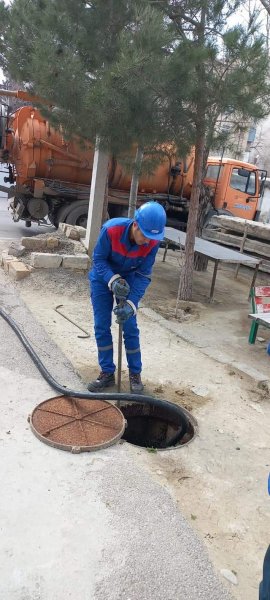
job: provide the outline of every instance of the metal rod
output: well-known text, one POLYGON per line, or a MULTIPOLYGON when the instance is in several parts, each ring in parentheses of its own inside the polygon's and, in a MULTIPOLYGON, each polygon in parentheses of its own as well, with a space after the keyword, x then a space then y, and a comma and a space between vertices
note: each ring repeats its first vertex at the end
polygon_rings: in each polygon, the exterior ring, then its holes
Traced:
MULTIPOLYGON (((121 391, 121 387, 122 365, 122 351, 123 329, 123 324, 120 320, 119 324, 118 343, 118 356, 117 377, 117 390, 119 394, 121 391)), ((117 301, 120 308, 124 306, 125 302, 125 298, 118 298, 117 301)), ((120 408, 120 400, 118 400, 116 404, 117 407, 120 408)), ((123 282, 123 280, 120 281, 123 282)))
MULTIPOLYGON (((123 325, 119 323, 118 345, 118 361, 117 380, 117 390, 119 394, 121 391, 121 385, 122 365, 122 341, 123 325)), ((117 401, 117 406, 120 407, 120 401, 117 401)))
POLYGON ((83 339, 89 338, 90 336, 90 334, 84 329, 80 326, 74 321, 72 319, 68 317, 59 310, 64 305, 58 305, 54 310, 64 318, 67 320, 79 329, 87 335, 83 336, 78 335, 77 337, 83 339))

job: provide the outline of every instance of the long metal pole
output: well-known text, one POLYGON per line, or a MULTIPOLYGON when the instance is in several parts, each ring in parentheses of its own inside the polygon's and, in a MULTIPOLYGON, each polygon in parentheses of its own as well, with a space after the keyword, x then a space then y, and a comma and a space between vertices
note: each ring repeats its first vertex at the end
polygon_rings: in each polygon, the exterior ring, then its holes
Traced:
MULTIPOLYGON (((121 387, 122 367, 122 351, 123 331, 123 324, 119 322, 118 343, 118 355, 117 376, 117 390, 119 394, 121 391, 121 387)), ((124 299, 120 299, 119 304, 120 307, 123 307, 124 303, 124 299)), ((117 406, 119 409, 120 405, 120 401, 121 400, 117 401, 117 406)))
POLYGON ((122 365, 122 341, 123 325, 119 323, 118 345, 118 364, 117 383, 117 390, 119 394, 121 391, 121 385, 122 365))

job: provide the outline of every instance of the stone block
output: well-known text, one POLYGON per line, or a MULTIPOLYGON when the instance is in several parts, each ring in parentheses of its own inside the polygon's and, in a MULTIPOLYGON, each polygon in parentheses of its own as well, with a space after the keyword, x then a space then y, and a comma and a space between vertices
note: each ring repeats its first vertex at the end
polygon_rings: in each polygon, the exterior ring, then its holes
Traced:
POLYGON ((79 232, 78 232, 76 227, 70 226, 68 226, 65 232, 67 238, 68 238, 72 240, 80 240, 80 236, 79 232))
POLYGON ((36 251, 36 252, 41 251, 46 249, 46 239, 42 239, 35 237, 26 237, 21 239, 21 243, 27 250, 36 251))
POLYGON ((30 275, 30 271, 26 265, 20 261, 14 260, 10 262, 9 267, 9 275, 12 279, 16 280, 20 280, 30 275))
POLYGON ((64 223, 60 222, 58 226, 58 230, 61 232, 65 233, 66 230, 69 225, 66 223, 64 223))
POLYGON ((52 249, 58 248, 59 246, 59 239, 58 239, 54 237, 49 237, 48 239, 47 237, 46 244, 47 248, 52 249))
POLYGON ((78 232, 80 236, 80 238, 85 238, 86 236, 86 228, 79 226, 75 226, 75 228, 78 232))
POLYGON ((1 264, 4 269, 4 270, 7 274, 9 270, 9 264, 13 261, 17 260, 14 256, 8 255, 8 251, 7 250, 2 253, 2 255, 1 264))
POLYGON ((15 242, 12 242, 9 247, 8 251, 8 255, 14 256, 15 257, 19 257, 23 255, 26 251, 25 247, 19 243, 15 242))
POLYGON ((8 250, 3 250, 1 254, 1 266, 3 266, 4 257, 5 259, 8 255, 8 250))
POLYGON ((63 262, 62 264, 63 268, 72 269, 88 270, 89 268, 90 263, 89 258, 87 255, 83 254, 79 255, 80 254, 76 255, 63 255, 63 262))
POLYGON ((58 254, 44 253, 37 253, 33 252, 35 253, 31 253, 31 265, 36 268, 57 268, 61 266, 63 256, 58 254))

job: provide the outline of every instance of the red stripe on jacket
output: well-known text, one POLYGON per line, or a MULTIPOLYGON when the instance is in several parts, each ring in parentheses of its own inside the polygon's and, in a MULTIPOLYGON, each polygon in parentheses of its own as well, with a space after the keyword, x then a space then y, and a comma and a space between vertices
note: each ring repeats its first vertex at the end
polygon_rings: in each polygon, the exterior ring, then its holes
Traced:
POLYGON ((118 254, 132 258, 143 257, 147 256, 151 251, 153 247, 157 245, 158 241, 154 240, 150 240, 148 244, 141 245, 135 250, 128 250, 125 244, 120 241, 120 237, 121 238, 126 228, 125 226, 115 226, 107 229, 108 235, 110 239, 113 252, 117 252, 118 254))

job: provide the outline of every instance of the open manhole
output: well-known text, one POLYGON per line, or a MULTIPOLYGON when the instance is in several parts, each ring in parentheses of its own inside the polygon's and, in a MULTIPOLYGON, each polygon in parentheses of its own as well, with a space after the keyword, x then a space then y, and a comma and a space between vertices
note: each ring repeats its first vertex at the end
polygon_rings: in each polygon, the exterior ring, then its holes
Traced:
POLYGON ((191 414, 183 408, 168 402, 166 406, 162 405, 148 403, 136 404, 121 404, 121 410, 127 422, 127 426, 122 438, 128 442, 137 446, 149 448, 162 449, 180 447, 190 442, 195 437, 197 423, 191 414))
POLYGON ((106 401, 100 400, 85 400, 74 397, 60 396, 43 402, 36 407, 29 418, 31 429, 38 439, 51 446, 76 453, 101 449, 116 443, 122 436, 125 429, 125 420, 122 413, 117 407, 106 401))

